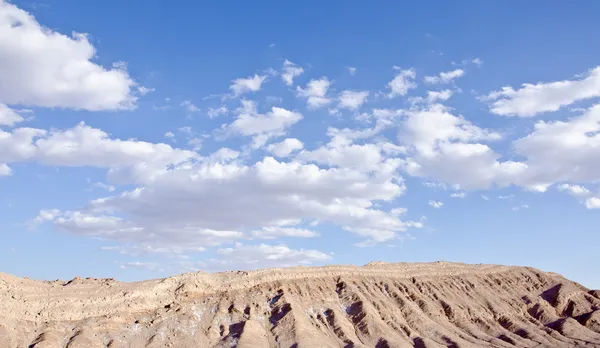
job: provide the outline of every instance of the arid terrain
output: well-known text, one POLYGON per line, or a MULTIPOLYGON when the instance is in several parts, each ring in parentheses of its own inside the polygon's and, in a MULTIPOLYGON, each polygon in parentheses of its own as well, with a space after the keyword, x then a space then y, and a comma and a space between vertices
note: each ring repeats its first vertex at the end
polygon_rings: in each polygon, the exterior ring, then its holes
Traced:
POLYGON ((62 347, 297 347, 600 347, 600 291, 590 290, 557 274, 543 272, 532 268, 435 262, 418 264, 396 264, 374 263, 361 267, 350 266, 306 267, 212 274, 192 273, 164 279, 127 283, 110 279, 76 278, 70 281, 37 281, 0 274, 0 347, 28 347, 39 348, 62 347))

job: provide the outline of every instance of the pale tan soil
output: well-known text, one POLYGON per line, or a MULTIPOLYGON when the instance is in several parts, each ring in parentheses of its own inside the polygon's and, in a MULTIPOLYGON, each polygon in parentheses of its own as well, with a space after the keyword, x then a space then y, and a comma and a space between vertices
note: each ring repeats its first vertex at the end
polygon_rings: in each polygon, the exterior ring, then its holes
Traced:
POLYGON ((80 279, 46 282, 23 279, 0 273, 0 347, 67 348, 86 347, 337 347, 600 347, 600 292, 592 291, 559 275, 530 268, 487 265, 473 265, 440 262, 423 264, 394 264, 374 263, 363 267, 345 266, 306 268, 274 269, 250 272, 231 272, 216 274, 194 273, 163 279, 131 283, 123 283, 108 279, 80 279))

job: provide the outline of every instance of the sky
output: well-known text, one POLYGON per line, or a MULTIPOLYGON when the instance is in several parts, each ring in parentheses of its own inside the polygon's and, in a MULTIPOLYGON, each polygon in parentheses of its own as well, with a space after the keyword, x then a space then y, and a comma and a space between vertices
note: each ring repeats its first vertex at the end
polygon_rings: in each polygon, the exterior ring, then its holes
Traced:
POLYGON ((0 0, 0 271, 34 279, 69 279, 75 276, 113 278, 130 281, 198 271, 213 272, 302 265, 351 264, 362 265, 372 261, 401 262, 446 261, 530 266, 561 274, 590 288, 600 288, 598 261, 600 244, 600 51, 598 47, 600 2, 584 1, 575 6, 559 1, 452 2, 347 2, 194 2, 57 0, 44 2, 0 0))

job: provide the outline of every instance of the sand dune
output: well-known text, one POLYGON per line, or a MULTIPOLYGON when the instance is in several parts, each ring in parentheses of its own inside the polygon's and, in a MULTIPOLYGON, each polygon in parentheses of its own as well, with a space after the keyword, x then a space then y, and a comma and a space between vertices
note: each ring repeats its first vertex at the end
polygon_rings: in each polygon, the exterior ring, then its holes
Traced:
POLYGON ((420 264, 393 264, 375 263, 360 267, 349 266, 307 267, 212 274, 196 273, 149 281, 124 283, 109 279, 76 278, 70 281, 41 282, 0 274, 0 347, 67 348, 146 347, 480 347, 600 347, 600 291, 591 291, 557 274, 547 273, 531 268, 437 262, 420 264))

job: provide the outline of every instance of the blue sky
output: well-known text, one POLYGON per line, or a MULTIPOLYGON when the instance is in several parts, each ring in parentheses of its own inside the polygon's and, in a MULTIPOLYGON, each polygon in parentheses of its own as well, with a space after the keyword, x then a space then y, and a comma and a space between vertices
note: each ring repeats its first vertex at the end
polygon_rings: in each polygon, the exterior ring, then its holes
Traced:
POLYGON ((577 7, 558 2, 422 2, 410 5, 393 2, 304 2, 300 4, 268 2, 184 2, 168 6, 157 1, 56 2, 0 1, 0 265, 3 272, 43 279, 67 279, 77 275, 133 280, 160 277, 188 271, 215 271, 296 265, 361 264, 376 260, 395 262, 438 261, 527 265, 562 274, 589 287, 600 288, 600 275, 593 271, 600 243, 597 227, 600 212, 600 71, 597 45, 599 4, 589 1, 577 7))

